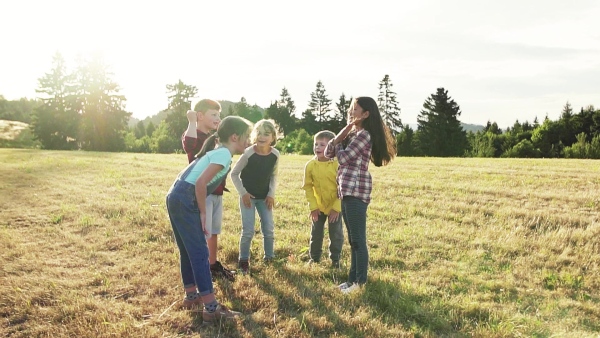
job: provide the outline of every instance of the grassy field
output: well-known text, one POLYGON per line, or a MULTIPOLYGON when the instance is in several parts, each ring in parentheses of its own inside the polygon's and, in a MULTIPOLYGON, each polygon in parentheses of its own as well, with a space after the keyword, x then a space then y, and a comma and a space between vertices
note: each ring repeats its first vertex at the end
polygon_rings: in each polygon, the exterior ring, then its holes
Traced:
MULTIPOLYGON (((205 325, 199 313, 181 310, 177 306, 183 297, 176 250, 163 199, 176 174, 186 165, 185 155, 165 155, 0 149, 0 337, 177 337, 396 337, 400 336, 563 337, 597 337, 600 333, 600 161, 570 160, 397 158, 389 167, 372 168, 375 185, 367 226, 371 271, 366 289, 346 297, 334 289, 347 274, 349 246, 345 243, 341 270, 332 270, 325 261, 318 265, 306 266, 309 232, 308 211, 300 185, 307 156, 282 156, 275 213, 277 261, 267 267, 260 262, 262 243, 260 235, 255 236, 252 249, 252 276, 239 277, 234 283, 216 281, 217 298, 244 314, 241 320, 205 325)), ((240 224, 236 194, 225 194, 224 234, 220 237, 220 260, 231 267, 236 265, 240 224)))

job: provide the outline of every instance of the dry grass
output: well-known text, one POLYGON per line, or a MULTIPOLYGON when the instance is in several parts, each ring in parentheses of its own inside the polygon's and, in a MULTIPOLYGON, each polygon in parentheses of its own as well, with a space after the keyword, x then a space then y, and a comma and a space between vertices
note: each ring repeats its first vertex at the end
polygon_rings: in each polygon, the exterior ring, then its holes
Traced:
MULTIPOLYGON (((253 240, 252 276, 238 278, 234 283, 216 282, 218 298, 245 314, 243 320, 204 326, 198 313, 179 310, 176 305, 182 298, 177 254, 164 206, 164 195, 177 173, 186 163, 185 155, 157 155, 0 149, 0 336, 104 337, 113 336, 157 337, 191 336, 232 337, 339 337, 438 336, 597 336, 600 332, 600 161, 578 160, 468 159, 398 158, 388 167, 372 169, 376 187, 369 211, 368 230, 371 270, 366 290, 346 298, 333 289, 345 276, 347 265, 339 271, 329 269, 327 263, 308 267, 305 262, 309 236, 306 207, 300 187, 306 156, 283 156, 276 212, 276 262, 268 267, 259 262, 262 247, 260 234, 253 240)), ((230 266, 235 266, 240 225, 236 195, 225 194, 224 234, 220 237, 220 260, 230 266)), ((347 264, 348 245, 343 248, 347 264)))

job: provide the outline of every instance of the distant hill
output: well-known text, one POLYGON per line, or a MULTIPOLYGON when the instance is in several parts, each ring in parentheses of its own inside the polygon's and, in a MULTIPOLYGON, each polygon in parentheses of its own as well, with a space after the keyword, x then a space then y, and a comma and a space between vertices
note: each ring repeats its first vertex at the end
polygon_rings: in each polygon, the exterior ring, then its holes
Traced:
POLYGON ((23 131, 28 130, 29 126, 27 123, 16 121, 4 120, 0 120, 0 140, 15 140, 23 131))

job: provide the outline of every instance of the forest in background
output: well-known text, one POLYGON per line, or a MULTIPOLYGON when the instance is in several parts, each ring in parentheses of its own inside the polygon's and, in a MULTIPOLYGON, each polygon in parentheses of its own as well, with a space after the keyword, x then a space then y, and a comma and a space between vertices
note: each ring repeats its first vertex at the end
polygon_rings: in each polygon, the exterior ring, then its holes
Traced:
MULTIPOLYGON (((125 107, 126 97, 119 94, 120 89, 104 61, 99 56, 84 60, 73 70, 67 69, 64 58, 59 52, 54 56, 52 69, 38 79, 37 98, 23 98, 19 100, 7 100, 0 95, 0 140, 0 147, 156 153, 168 153, 181 152, 181 135, 187 126, 186 112, 199 92, 197 87, 180 81, 165 86, 169 104, 155 115, 142 120, 133 119, 125 107)), ((575 110, 568 101, 563 107, 559 119, 554 121, 546 117, 541 121, 515 121, 512 127, 501 129, 491 118, 485 126, 470 125, 460 121, 461 108, 445 88, 437 88, 424 102, 415 125, 404 124, 390 77, 385 75, 378 84, 379 92, 377 100, 382 117, 396 138, 398 156, 455 157, 600 158, 600 111, 591 105, 575 110)), ((312 154, 312 135, 321 130, 339 131, 346 123, 346 113, 353 99, 343 94, 335 101, 330 98, 323 83, 319 80, 311 93, 307 110, 298 113, 294 100, 286 88, 265 108, 249 104, 243 96, 238 102, 222 101, 222 116, 238 115, 255 122, 263 118, 274 119, 280 128, 279 150, 286 153, 312 154)))

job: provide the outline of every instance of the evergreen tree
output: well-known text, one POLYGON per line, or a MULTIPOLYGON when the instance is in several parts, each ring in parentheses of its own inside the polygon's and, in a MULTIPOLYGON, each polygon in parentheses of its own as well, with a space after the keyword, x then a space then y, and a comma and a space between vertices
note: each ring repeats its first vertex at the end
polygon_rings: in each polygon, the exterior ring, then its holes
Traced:
POLYGON ((145 136, 146 134, 146 130, 143 121, 139 121, 136 125, 136 126, 134 130, 134 134, 136 139, 139 139, 145 136))
POLYGON ((533 146, 541 151, 541 157, 562 157, 564 146, 560 140, 561 128, 559 123, 552 121, 547 116, 543 123, 533 131, 531 139, 533 146))
POLYGON ((42 105, 38 106, 34 111, 32 120, 31 129, 35 139, 39 140, 43 148, 48 149, 76 149, 80 116, 77 112, 73 82, 73 76, 67 73, 65 61, 60 53, 56 53, 53 59, 53 67, 51 71, 38 80, 40 86, 35 91, 41 95, 42 105))
POLYGON ((573 109, 570 103, 568 101, 563 108, 559 121, 560 129, 560 140, 564 146, 570 146, 576 142, 577 142, 577 131, 576 133, 577 126, 574 125, 574 120, 573 109))
POLYGON ((488 121, 483 131, 486 132, 491 132, 492 134, 496 134, 498 135, 502 133, 501 129, 498 126, 496 122, 491 123, 489 120, 488 121))
POLYGON ((105 151, 120 151, 125 149, 124 137, 128 128, 127 124, 131 113, 125 111, 125 97, 117 94, 120 89, 117 83, 111 79, 112 74, 100 55, 94 55, 89 61, 83 60, 76 71, 78 107, 81 114, 80 140, 82 148, 86 150, 105 151))
POLYGON ((236 115, 245 118, 254 123, 258 121, 263 117, 262 113, 260 109, 257 105, 250 106, 245 98, 246 97, 242 97, 239 102, 234 105, 233 111, 233 115, 236 115))
POLYGON ((179 140, 182 134, 187 128, 188 122, 186 112, 191 109, 191 101, 197 94, 198 90, 196 86, 184 84, 181 79, 177 83, 166 85, 169 103, 168 104, 168 114, 165 120, 169 133, 169 137, 173 139, 177 145, 175 149, 180 148, 180 142, 179 140))
POLYGON ((418 117, 418 135, 417 139, 418 145, 422 153, 426 156, 434 156, 443 157, 464 155, 468 145, 466 134, 462 127, 458 118, 461 113, 459 105, 448 95, 448 91, 443 88, 438 88, 436 93, 432 95, 425 101, 418 117))
POLYGON ((335 114, 331 122, 329 129, 330 130, 337 133, 340 130, 347 125, 347 116, 350 106, 352 102, 352 96, 348 101, 346 98, 344 93, 342 93, 339 100, 336 104, 335 114))
POLYGON ((311 98, 308 105, 311 112, 314 116, 315 120, 319 127, 319 129, 326 129, 329 118, 328 114, 331 110, 330 107, 331 101, 327 96, 325 88, 319 79, 315 91, 310 94, 311 98))
POLYGON ((396 93, 392 89, 393 85, 388 75, 385 75, 383 79, 380 81, 379 85, 378 106, 383 120, 389 127, 392 133, 396 134, 402 130, 402 124, 400 116, 401 109, 398 106, 396 99, 396 93))
POLYGON ((151 121, 149 121, 148 125, 146 127, 146 135, 150 137, 151 137, 156 129, 156 128, 155 124, 151 121))
POLYGON ((280 99, 277 101, 277 105, 280 110, 278 115, 279 119, 275 120, 278 124, 282 131, 285 136, 292 132, 296 129, 297 119, 295 115, 296 106, 289 93, 287 89, 284 87, 280 95, 280 99))
POLYGON ((316 119, 311 109, 307 109, 302 113, 302 117, 300 123, 300 127, 305 130, 308 134, 313 135, 315 134, 322 129, 316 119))
POLYGON ((413 148, 414 133, 413 129, 408 126, 403 126, 402 131, 396 135, 396 139, 397 155, 400 156, 415 156, 414 146, 413 148))

